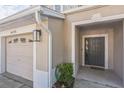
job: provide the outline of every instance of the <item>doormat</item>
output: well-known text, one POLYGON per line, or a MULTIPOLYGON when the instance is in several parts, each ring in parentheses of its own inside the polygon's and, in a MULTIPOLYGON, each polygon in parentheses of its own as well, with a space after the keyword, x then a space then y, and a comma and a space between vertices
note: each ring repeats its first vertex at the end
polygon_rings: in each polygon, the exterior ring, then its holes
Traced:
POLYGON ((93 67, 89 67, 92 69, 101 70, 106 70, 103 68, 93 67))

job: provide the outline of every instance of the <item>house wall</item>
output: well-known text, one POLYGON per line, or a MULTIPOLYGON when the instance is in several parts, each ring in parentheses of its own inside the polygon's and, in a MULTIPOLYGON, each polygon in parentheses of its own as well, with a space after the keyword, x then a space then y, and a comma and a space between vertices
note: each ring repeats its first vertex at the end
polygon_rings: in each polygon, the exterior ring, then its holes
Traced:
POLYGON ((64 21, 60 19, 50 17, 49 19, 48 17, 49 22, 48 25, 49 23, 49 28, 52 34, 52 55, 53 55, 52 59, 53 65, 52 63, 53 68, 57 66, 56 65, 65 62, 63 61, 64 51, 64 31, 63 27, 64 29, 63 24, 64 21))
MULTIPOLYGON (((76 58, 74 59, 76 60, 75 67, 76 72, 77 71, 80 65, 80 51, 81 53, 80 48, 80 31, 77 27, 75 30, 76 30, 75 33, 75 52, 76 50, 75 54, 76 58)), ((76 74, 76 73, 75 72, 75 74, 76 74)))
MULTIPOLYGON (((114 52, 113 47, 114 49, 113 39, 114 39, 113 35, 114 31, 113 33, 113 28, 114 27, 110 26, 110 23, 108 27, 106 24, 104 24, 102 25, 95 25, 91 26, 83 27, 80 28, 80 49, 81 50, 83 46, 82 43, 82 36, 87 35, 94 35, 107 34, 108 36, 108 69, 113 69, 113 50, 114 52)), ((82 53, 80 50, 80 61, 80 65, 82 65, 82 53)))
MULTIPOLYGON (((39 29, 41 29, 41 35, 40 42, 37 42, 37 47, 36 45, 37 49, 36 47, 37 51, 37 58, 36 69, 40 70, 41 71, 48 72, 48 67, 49 63, 48 65, 49 60, 48 62, 49 58, 48 50, 49 44, 48 46, 49 40, 49 35, 46 31, 42 31, 46 29, 43 29, 39 28, 39 26, 38 24, 36 28, 39 29)), ((45 24, 46 27, 48 27, 48 18, 44 19, 46 20, 42 20, 43 24, 45 24)))
POLYGON ((48 57, 49 59, 48 52, 48 33, 43 31, 42 33, 41 40, 40 42, 37 42, 37 58, 36 69, 38 69, 38 70, 47 72, 48 70, 48 57))
POLYGON ((63 58, 64 60, 64 26, 63 28, 64 24, 63 23, 64 21, 60 19, 49 17, 48 20, 49 20, 48 25, 50 32, 51 30, 52 38, 52 83, 53 85, 56 81, 55 72, 56 65, 64 62, 63 58))
POLYGON ((123 38, 122 40, 123 36, 123 26, 122 22, 119 23, 114 26, 114 70, 118 76, 120 76, 121 79, 123 76, 123 67, 122 69, 123 65, 123 51, 122 53, 123 47, 123 38))

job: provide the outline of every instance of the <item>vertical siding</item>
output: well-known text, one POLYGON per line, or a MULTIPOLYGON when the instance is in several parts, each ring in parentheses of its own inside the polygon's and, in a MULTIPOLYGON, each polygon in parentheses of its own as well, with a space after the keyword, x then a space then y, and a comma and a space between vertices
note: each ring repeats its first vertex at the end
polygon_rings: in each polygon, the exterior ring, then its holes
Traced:
POLYGON ((53 63, 53 67, 57 66, 56 65, 65 62, 63 61, 64 51, 64 35, 63 31, 64 33, 63 23, 64 21, 60 19, 54 18, 50 18, 48 19, 49 21, 49 28, 52 33, 52 57, 53 55, 52 59, 53 63))

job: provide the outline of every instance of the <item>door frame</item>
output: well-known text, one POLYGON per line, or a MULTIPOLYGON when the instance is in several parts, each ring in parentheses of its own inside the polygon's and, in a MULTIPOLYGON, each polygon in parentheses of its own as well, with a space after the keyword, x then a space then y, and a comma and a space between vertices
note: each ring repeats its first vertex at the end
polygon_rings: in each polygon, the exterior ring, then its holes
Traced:
MULTIPOLYGON (((104 69, 108 69, 108 35, 106 34, 97 34, 93 35, 83 35, 82 38, 82 54, 81 52, 82 56, 82 66, 86 66, 85 63, 85 38, 92 37, 104 37, 105 41, 105 65, 104 69)), ((97 65, 96 67, 98 67, 97 65)))

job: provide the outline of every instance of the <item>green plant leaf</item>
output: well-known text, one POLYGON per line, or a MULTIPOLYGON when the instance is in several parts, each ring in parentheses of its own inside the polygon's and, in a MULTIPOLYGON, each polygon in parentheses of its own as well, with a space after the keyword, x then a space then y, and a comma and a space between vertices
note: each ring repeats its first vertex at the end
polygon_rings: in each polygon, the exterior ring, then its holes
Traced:
POLYGON ((65 63, 57 65, 55 72, 55 74, 57 81, 64 83, 64 85, 69 86, 70 82, 72 82, 73 76, 72 77, 73 73, 73 64, 71 63, 65 63))

